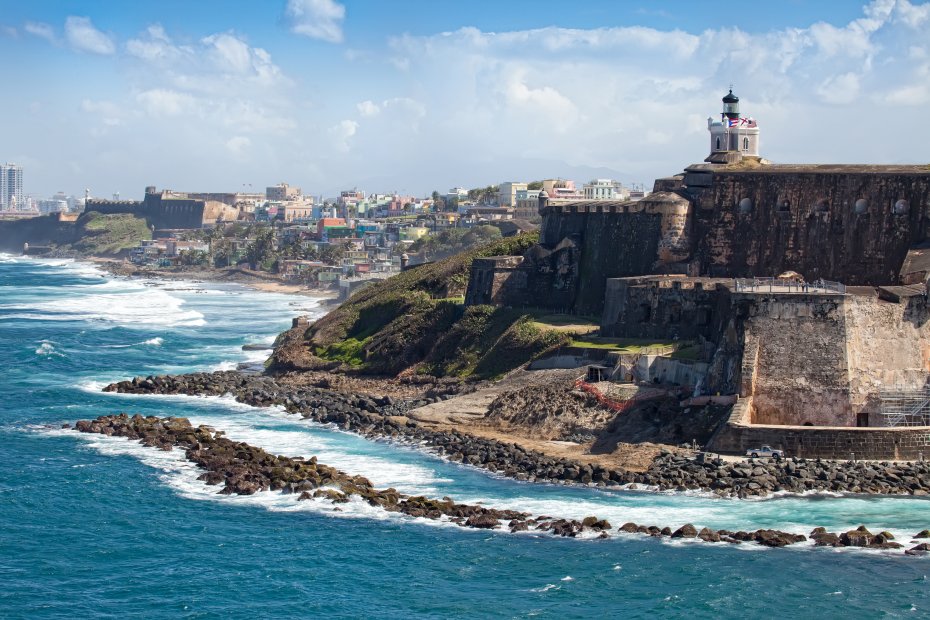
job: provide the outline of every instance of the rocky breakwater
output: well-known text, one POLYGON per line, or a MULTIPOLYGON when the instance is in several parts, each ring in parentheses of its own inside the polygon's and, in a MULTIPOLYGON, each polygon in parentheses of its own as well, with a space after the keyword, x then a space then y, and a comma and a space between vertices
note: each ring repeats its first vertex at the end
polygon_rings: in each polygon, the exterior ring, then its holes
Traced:
POLYGON ((635 483, 663 489, 694 490, 709 490, 719 495, 740 497, 763 496, 773 493, 797 493, 826 492, 841 493, 927 496, 930 492, 930 462, 884 462, 812 460, 795 458, 779 459, 752 459, 733 463, 714 458, 694 459, 668 454, 657 457, 648 471, 636 476, 635 483))
POLYGON ((498 527, 500 521, 519 522, 530 517, 526 513, 456 503, 446 497, 440 500, 402 494, 392 488, 377 490, 367 478, 347 474, 335 468, 317 462, 316 456, 309 459, 273 455, 260 448, 225 438, 223 433, 208 426, 193 427, 187 418, 163 418, 120 414, 79 421, 73 426, 76 431, 130 438, 150 447, 169 451, 178 448, 184 450, 186 458, 204 470, 199 479, 209 485, 222 485, 221 494, 251 495, 259 492, 276 491, 287 494, 298 494, 298 500, 321 498, 337 504, 348 502, 355 496, 374 506, 415 517, 438 519, 444 517, 464 527, 489 528, 498 527))
POLYGON ((415 443, 426 447, 450 460, 477 467, 521 480, 588 483, 617 486, 630 481, 624 479, 626 472, 612 471, 601 466, 585 464, 569 459, 552 457, 509 443, 474 436, 465 432, 433 430, 403 415, 411 408, 426 404, 424 400, 400 401, 392 398, 342 392, 314 387, 295 387, 282 384, 267 376, 243 374, 232 371, 183 375, 139 377, 107 386, 103 391, 133 394, 180 394, 200 396, 217 396, 230 395, 240 402, 258 407, 279 406, 288 412, 319 423, 330 424, 372 439, 384 438, 415 443))
MULTIPOLYGON (((318 462, 316 458, 290 457, 271 454, 260 448, 226 438, 223 432, 204 425, 194 427, 188 419, 120 414, 79 421, 73 426, 76 431, 137 440, 146 446, 167 451, 178 449, 185 450, 185 458, 204 470, 198 479, 209 485, 222 485, 219 494, 251 495, 262 492, 276 492, 298 495, 297 500, 318 500, 332 503, 337 510, 339 505, 358 499, 388 511, 434 520, 444 519, 463 527, 482 529, 508 529, 512 532, 545 532, 564 537, 586 536, 607 538, 613 527, 605 520, 590 516, 582 520, 546 516, 533 516, 524 512, 457 503, 446 496, 440 500, 403 494, 392 488, 378 490, 365 477, 352 475, 318 462)), ((764 528, 753 532, 699 529, 689 523, 675 530, 668 527, 648 526, 627 523, 619 528, 619 532, 677 539, 695 539, 710 543, 755 543, 771 547, 782 547, 806 541, 806 536, 764 528)), ((901 547, 887 531, 874 536, 861 526, 856 530, 837 535, 818 527, 811 534, 817 545, 839 547, 843 546, 894 549, 901 547)), ((922 544, 907 551, 912 555, 925 555, 930 545, 922 544)), ((930 536, 925 530, 916 536, 930 536)))
POLYGON ((460 430, 435 430, 404 416, 408 409, 426 404, 424 400, 406 401, 314 387, 293 387, 266 376, 221 371, 212 373, 140 377, 106 386, 103 391, 136 394, 178 394, 216 396, 230 395, 240 402, 258 407, 281 406, 288 412, 320 423, 329 424, 372 438, 388 438, 423 445, 450 460, 481 468, 521 480, 636 488, 664 491, 704 491, 727 497, 760 497, 775 493, 799 493, 822 492, 924 496, 930 494, 930 462, 846 462, 790 458, 781 460, 763 459, 729 462, 708 458, 702 460, 666 453, 656 458, 645 472, 612 469, 528 450, 519 445, 475 436, 460 430))

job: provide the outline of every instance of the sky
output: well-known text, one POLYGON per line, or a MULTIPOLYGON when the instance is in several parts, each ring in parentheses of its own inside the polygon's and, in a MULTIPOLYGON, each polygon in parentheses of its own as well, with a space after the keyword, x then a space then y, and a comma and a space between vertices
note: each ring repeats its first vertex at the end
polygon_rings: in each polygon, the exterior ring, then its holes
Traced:
POLYGON ((333 196, 343 189, 423 195, 436 190, 558 177, 584 182, 599 176, 650 186, 655 178, 675 174, 709 154, 708 117, 718 115, 729 85, 740 98, 743 114, 759 121, 761 156, 778 163, 928 163, 930 157, 930 0, 730 2, 694 1, 409 0, 394 2, 379 0, 134 0, 0 0, 1 117, 0 159, 24 166, 24 191, 41 198, 59 192, 140 199, 147 184, 182 191, 258 191, 282 181, 301 187, 306 194, 333 196))

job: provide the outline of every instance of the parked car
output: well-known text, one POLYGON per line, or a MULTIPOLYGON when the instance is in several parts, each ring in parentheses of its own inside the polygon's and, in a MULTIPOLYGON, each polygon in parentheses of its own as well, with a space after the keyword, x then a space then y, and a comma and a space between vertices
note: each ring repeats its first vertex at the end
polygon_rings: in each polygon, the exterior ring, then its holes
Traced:
POLYGON ((746 455, 753 458, 762 458, 767 457, 780 458, 784 458, 784 451, 771 448, 770 446, 765 445, 760 448, 754 448, 747 450, 746 455))

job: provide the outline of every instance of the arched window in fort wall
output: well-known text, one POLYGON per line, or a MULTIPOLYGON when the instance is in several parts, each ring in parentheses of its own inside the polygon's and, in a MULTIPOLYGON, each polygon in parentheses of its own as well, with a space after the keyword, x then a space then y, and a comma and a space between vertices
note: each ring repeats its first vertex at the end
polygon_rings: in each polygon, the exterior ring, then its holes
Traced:
POLYGON ((749 140, 748 136, 743 138, 742 150, 748 152, 749 150, 749 140))
POLYGON ((716 138, 716 143, 715 150, 719 151, 721 146, 721 143, 720 138, 718 135, 716 138))

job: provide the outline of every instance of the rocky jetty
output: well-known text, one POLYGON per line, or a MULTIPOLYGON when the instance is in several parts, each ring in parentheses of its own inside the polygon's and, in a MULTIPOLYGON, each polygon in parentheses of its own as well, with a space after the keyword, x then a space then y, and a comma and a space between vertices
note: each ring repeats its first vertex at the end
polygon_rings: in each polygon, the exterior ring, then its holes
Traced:
POLYGON ((315 457, 308 459, 273 455, 260 448, 225 438, 223 432, 204 425, 194 428, 186 418, 161 418, 150 416, 120 414, 79 421, 73 427, 80 432, 123 437, 140 441, 143 445, 164 450, 183 449, 187 459, 206 471, 198 478, 210 485, 222 485, 221 494, 251 495, 259 492, 276 491, 287 494, 298 494, 298 500, 320 498, 341 504, 356 496, 375 506, 414 517, 437 519, 445 517, 465 527, 488 528, 498 527, 500 521, 520 521, 529 518, 528 514, 510 510, 499 510, 472 505, 458 504, 447 498, 440 500, 402 494, 393 489, 378 490, 364 477, 350 475, 318 462, 315 457))
MULTIPOLYGON (((182 448, 186 458, 205 471, 198 478, 209 485, 222 485, 219 494, 249 495, 272 491, 298 495, 298 501, 316 499, 341 504, 359 498, 371 505, 409 516, 437 520, 443 518, 462 527, 481 529, 508 529, 512 532, 545 532, 564 537, 576 537, 583 534, 606 538, 613 529, 608 521, 590 515, 582 520, 531 515, 524 512, 457 503, 446 496, 440 500, 403 494, 392 488, 378 490, 365 477, 352 475, 318 462, 316 458, 288 457, 271 454, 260 448, 226 438, 223 432, 204 425, 195 428, 186 418, 161 418, 150 416, 119 414, 76 422, 74 429, 80 432, 128 438, 153 448, 169 451, 182 448)), ((688 523, 673 531, 670 527, 647 526, 627 523, 618 528, 619 532, 677 539, 697 539, 705 542, 738 544, 749 542, 771 547, 782 547, 806 541, 806 536, 775 530, 761 529, 753 532, 699 529, 688 523)), ((888 531, 873 535, 864 526, 838 535, 817 527, 810 535, 819 546, 897 549, 902 547, 888 531)), ((925 542, 907 551, 911 555, 925 555, 930 547, 925 542)))
POLYGON ((669 454, 660 455, 645 472, 623 471, 546 455, 525 449, 518 445, 477 437, 461 431, 435 431, 404 416, 408 409, 424 405, 430 401, 397 401, 391 398, 349 393, 314 387, 293 387, 281 384, 271 377, 224 371, 184 375, 139 377, 107 386, 103 391, 139 394, 231 395, 241 402, 256 406, 280 406, 289 412, 320 423, 328 423, 370 438, 388 438, 423 445, 450 460, 482 468, 521 480, 679 491, 692 490, 709 492, 728 497, 758 497, 780 492, 792 493, 825 492, 924 496, 930 494, 930 462, 891 463, 887 462, 847 462, 798 459, 752 459, 734 463, 711 458, 701 460, 669 454))

